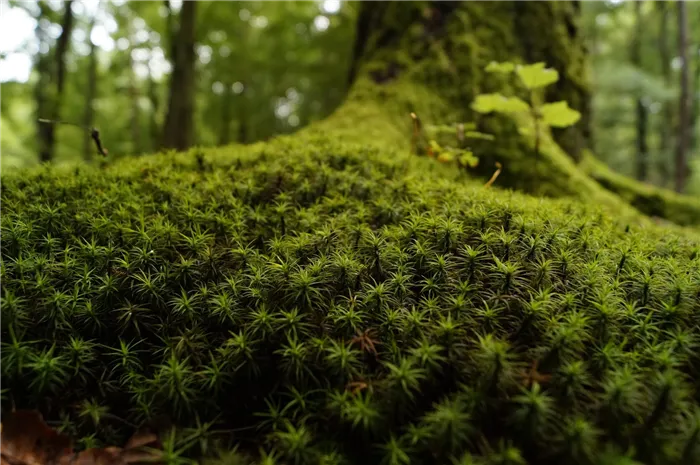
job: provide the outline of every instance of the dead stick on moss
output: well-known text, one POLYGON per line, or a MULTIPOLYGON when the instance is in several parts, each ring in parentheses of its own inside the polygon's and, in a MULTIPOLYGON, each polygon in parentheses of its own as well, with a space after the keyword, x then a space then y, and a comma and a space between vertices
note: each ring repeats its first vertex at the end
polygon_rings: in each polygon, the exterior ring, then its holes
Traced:
POLYGON ((491 186, 495 181, 501 172, 502 170, 502 165, 498 162, 495 163, 497 169, 489 180, 485 185, 484 187, 487 188, 491 186))
POLYGON ((107 149, 103 147, 100 137, 99 131, 95 127, 89 128, 82 125, 70 122, 58 121, 40 118, 38 121, 45 124, 62 124, 74 126, 85 130, 89 131, 92 138, 99 153, 105 157, 108 155, 107 149))

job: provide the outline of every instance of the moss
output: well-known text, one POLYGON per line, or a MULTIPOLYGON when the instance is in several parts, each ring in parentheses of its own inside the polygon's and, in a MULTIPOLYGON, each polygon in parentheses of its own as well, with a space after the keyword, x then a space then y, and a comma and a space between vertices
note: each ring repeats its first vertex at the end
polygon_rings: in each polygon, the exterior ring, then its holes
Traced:
POLYGON ((246 147, 235 146, 119 161, 103 170, 42 168, 2 177, 2 363, 3 407, 39 408, 48 420, 61 421, 69 433, 118 444, 132 432, 130 427, 166 414, 186 439, 197 424, 212 422, 211 431, 185 447, 186 455, 201 456, 205 451, 234 449, 243 463, 263 452, 287 463, 379 463, 405 452, 413 463, 449 463, 469 453, 490 463, 503 454, 520 455, 529 463, 586 463, 635 443, 637 458, 651 464, 690 463, 698 457, 691 444, 698 398, 689 390, 700 377, 696 365, 700 296, 700 235, 677 227, 660 227, 620 215, 618 208, 566 199, 541 199, 483 186, 441 165, 403 151, 403 132, 386 113, 391 105, 363 103, 359 85, 354 99, 333 117, 296 135, 246 147))
POLYGON ((581 164, 580 169, 607 189, 629 202, 642 213, 667 220, 681 225, 694 226, 700 225, 700 200, 678 194, 668 190, 638 182, 614 172, 602 162, 594 158, 592 154, 588 153, 581 164))
MULTIPOLYGON (((624 218, 635 218, 636 222, 647 222, 629 203, 605 189, 580 170, 577 166, 550 137, 545 135, 541 144, 540 156, 536 159, 532 141, 524 137, 512 137, 518 132, 515 122, 505 117, 491 117, 483 120, 481 129, 492 134, 509 133, 507 137, 475 144, 474 148, 480 160, 479 166, 471 172, 473 178, 480 176, 487 179, 494 173, 496 161, 502 163, 504 168, 495 185, 546 196, 578 198, 604 206, 624 218)), ((409 150, 412 128, 409 113, 414 110, 427 123, 438 121, 456 121, 454 107, 433 90, 411 80, 409 76, 404 76, 378 87, 370 78, 360 78, 356 83, 347 101, 327 120, 302 131, 302 133, 326 134, 332 133, 341 140, 348 142, 358 141, 358 134, 364 140, 375 140, 376 144, 392 152, 409 150)))

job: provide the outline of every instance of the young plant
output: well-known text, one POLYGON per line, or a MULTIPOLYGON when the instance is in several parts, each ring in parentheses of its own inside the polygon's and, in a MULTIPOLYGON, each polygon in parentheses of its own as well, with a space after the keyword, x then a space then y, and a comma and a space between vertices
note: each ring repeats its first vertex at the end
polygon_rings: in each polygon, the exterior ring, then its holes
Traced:
POLYGON ((543 128, 552 127, 563 128, 571 126, 581 118, 581 113, 569 107, 566 101, 561 101, 549 103, 540 103, 542 97, 539 92, 560 79, 557 71, 551 68, 546 68, 543 62, 526 65, 519 65, 509 62, 491 62, 486 68, 486 72, 508 75, 516 74, 519 84, 526 90, 527 102, 516 96, 506 96, 500 93, 478 94, 472 105, 472 109, 477 112, 487 114, 492 112, 515 116, 530 115, 524 124, 522 119, 516 119, 519 131, 523 134, 531 133, 529 125, 533 126, 535 145, 535 158, 539 159, 541 140, 543 128))
POLYGON ((423 126, 416 113, 412 112, 413 130, 411 143, 412 153, 424 154, 442 163, 455 163, 460 170, 477 167, 479 160, 467 143, 467 139, 494 140, 492 135, 476 131, 476 123, 458 123, 454 125, 443 124, 423 126))

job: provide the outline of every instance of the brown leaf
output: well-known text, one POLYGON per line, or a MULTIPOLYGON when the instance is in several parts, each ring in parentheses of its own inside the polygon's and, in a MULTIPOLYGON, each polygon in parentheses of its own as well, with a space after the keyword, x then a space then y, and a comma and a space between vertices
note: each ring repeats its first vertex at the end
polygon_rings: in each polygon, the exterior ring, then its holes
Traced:
POLYGON ((1 436, 1 465, 131 465, 139 463, 153 463, 160 458, 157 452, 139 450, 147 445, 154 449, 160 448, 160 444, 156 435, 144 430, 138 432, 131 437, 125 448, 114 447, 94 448, 77 453, 74 452, 70 438, 53 430, 44 422, 40 412, 22 410, 12 412, 0 426, 1 436))
POLYGON ((2 448, 0 452, 4 464, 13 465, 47 465, 55 463, 59 457, 72 452, 72 442, 69 437, 57 432, 48 426, 39 412, 33 411, 20 410, 11 413, 2 424, 1 441, 2 448))

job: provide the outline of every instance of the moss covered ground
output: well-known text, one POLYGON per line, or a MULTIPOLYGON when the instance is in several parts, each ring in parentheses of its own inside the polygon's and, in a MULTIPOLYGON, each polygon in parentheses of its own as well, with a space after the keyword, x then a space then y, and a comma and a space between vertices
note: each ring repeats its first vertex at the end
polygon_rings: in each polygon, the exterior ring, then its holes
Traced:
MULTIPOLYGON (((564 199, 540 199, 498 189, 486 189, 437 163, 389 148, 396 125, 350 119, 351 104, 340 114, 299 134, 248 147, 231 147, 126 160, 105 168, 42 168, 2 177, 2 407, 39 408, 46 418, 89 446, 97 442, 121 444, 138 424, 164 418, 179 431, 166 441, 169 464, 229 450, 216 460, 223 463, 482 463, 486 464, 623 463, 626 455, 648 464, 691 464, 699 461, 700 395, 696 388, 700 377, 700 236, 688 229, 652 226, 634 211, 564 199), (375 131, 390 144, 347 141, 364 123, 368 142, 375 131)), ((373 106, 357 104, 355 115, 369 117, 373 106)))

